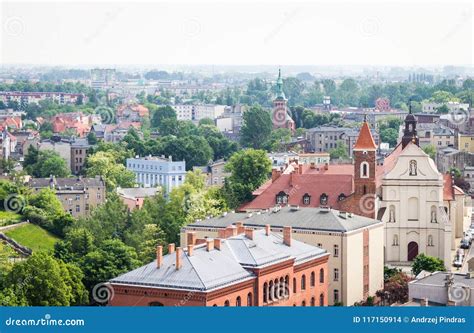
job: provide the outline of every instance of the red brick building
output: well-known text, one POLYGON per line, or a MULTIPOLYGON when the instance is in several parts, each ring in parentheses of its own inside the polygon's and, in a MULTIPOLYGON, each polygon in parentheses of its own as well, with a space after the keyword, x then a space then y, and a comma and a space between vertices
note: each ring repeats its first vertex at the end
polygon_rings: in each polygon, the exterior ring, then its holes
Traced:
POLYGON ((174 249, 174 244, 169 244, 168 255, 162 256, 162 247, 158 247, 156 261, 110 280, 114 295, 109 304, 113 306, 327 306, 328 292, 328 269, 327 265, 329 254, 323 249, 291 239, 292 227, 284 227, 283 236, 270 232, 269 226, 259 230, 247 229, 241 224, 222 229, 216 239, 197 240, 194 232, 187 233, 188 246, 184 251, 180 248, 174 249))

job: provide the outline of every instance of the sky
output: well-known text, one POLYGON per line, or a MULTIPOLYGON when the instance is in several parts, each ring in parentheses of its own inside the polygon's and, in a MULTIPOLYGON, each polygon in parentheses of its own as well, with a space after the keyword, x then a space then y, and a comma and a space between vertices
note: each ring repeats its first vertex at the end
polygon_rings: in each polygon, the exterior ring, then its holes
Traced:
POLYGON ((88 65, 151 65, 155 64, 218 65, 375 65, 416 66, 473 65, 473 4, 468 1, 461 2, 445 1, 437 3, 422 0, 389 2, 343 1, 308 1, 299 3, 282 1, 256 1, 185 2, 181 1, 165 2, 82 2, 6 1, 0 0, 0 64, 88 65))

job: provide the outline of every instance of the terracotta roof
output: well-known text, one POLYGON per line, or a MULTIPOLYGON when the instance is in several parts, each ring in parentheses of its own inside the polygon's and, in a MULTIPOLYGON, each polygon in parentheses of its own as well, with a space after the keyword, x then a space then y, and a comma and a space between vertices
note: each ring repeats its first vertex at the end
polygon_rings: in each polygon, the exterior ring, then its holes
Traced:
POLYGON ((389 172, 392 170, 395 165, 397 161, 399 156, 403 150, 401 142, 400 142, 389 155, 384 158, 382 166, 376 165, 376 186, 377 188, 381 186, 383 177, 389 172))
POLYGON ((298 205, 308 207, 320 207, 320 196, 324 193, 329 196, 327 205, 333 207, 338 207, 338 198, 341 193, 348 197, 353 191, 353 176, 346 174, 294 174, 283 174, 264 190, 252 201, 241 206, 239 210, 248 210, 267 209, 275 206, 276 202, 276 196, 281 192, 288 194, 288 204, 293 205, 298 205), (306 194, 311 196, 310 205, 304 205, 302 197, 306 194))
POLYGON ((455 194, 456 195, 465 195, 465 192, 459 187, 455 185, 453 186, 455 194))
POLYGON ((375 150, 377 147, 373 139, 369 126, 367 122, 364 122, 360 130, 360 133, 356 142, 353 149, 370 150, 375 150))
POLYGON ((450 174, 444 174, 443 177, 443 182, 444 186, 443 191, 443 200, 446 201, 450 201, 454 200, 454 194, 452 182, 452 178, 450 174))

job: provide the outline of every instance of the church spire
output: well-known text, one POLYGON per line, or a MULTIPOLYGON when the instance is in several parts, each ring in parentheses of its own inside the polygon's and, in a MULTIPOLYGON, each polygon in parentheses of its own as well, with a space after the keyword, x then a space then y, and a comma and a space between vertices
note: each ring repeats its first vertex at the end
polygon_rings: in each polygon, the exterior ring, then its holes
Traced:
POLYGON ((417 145, 419 145, 419 139, 417 135, 416 124, 417 126, 417 121, 412 111, 411 99, 410 99, 408 104, 409 108, 409 112, 405 119, 405 125, 404 134, 402 138, 402 149, 403 149, 411 142, 412 142, 417 145))
POLYGON ((283 88, 283 81, 281 75, 281 68, 279 68, 279 72, 278 77, 276 84, 277 88, 277 94, 276 99, 281 99, 286 100, 285 93, 284 95, 283 88))
POLYGON ((360 130, 360 132, 356 142, 353 149, 356 150, 375 150, 378 148, 377 147, 374 140, 372 135, 370 129, 367 119, 367 114, 365 114, 363 124, 360 130))

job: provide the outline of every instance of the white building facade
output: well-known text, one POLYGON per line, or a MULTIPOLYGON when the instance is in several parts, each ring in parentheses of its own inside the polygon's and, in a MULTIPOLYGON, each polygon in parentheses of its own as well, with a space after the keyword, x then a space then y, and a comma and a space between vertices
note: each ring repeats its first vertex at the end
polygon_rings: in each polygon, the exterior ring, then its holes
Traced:
POLYGON ((144 187, 153 187, 160 186, 164 188, 164 193, 167 194, 174 188, 183 184, 185 180, 186 170, 185 161, 173 161, 171 155, 169 158, 148 156, 149 157, 138 158, 140 157, 127 159, 127 169, 135 173, 137 183, 144 187))

